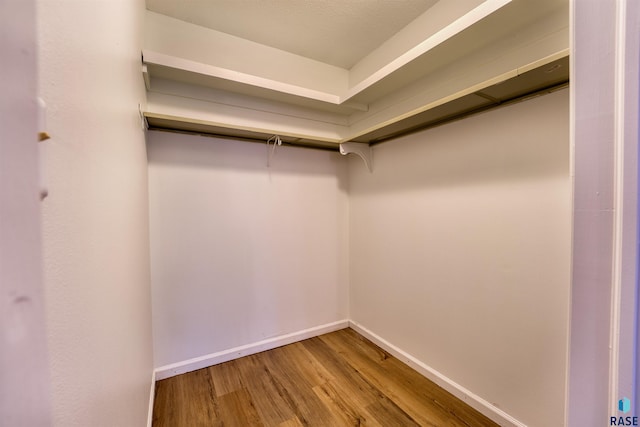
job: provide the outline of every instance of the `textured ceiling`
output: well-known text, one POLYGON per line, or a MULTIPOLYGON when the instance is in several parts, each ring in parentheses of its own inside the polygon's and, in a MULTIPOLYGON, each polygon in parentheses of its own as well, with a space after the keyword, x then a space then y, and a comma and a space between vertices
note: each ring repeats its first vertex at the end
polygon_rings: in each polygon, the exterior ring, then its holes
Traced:
POLYGON ((438 0, 146 0, 147 9, 162 14, 249 40, 340 67, 348 69, 381 44, 436 3, 438 0))

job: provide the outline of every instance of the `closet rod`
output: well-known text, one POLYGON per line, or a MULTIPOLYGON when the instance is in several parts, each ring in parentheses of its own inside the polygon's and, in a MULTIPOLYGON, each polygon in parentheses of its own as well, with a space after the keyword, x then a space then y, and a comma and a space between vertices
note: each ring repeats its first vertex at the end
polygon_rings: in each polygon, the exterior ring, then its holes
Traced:
MULTIPOLYGON (((264 138, 245 136, 238 136, 215 133, 168 128, 155 126, 150 123, 148 130, 151 131, 159 131, 173 133, 192 135, 215 138, 234 140, 248 142, 265 144, 268 138, 264 138)), ((294 142, 288 142, 283 140, 282 145, 287 146, 311 149, 335 152, 339 152, 339 144, 326 145, 303 142, 298 143, 294 142)))
MULTIPOLYGON (((440 118, 435 120, 425 121, 424 123, 404 129, 376 138, 370 139, 366 142, 371 146, 373 146, 391 141, 398 138, 408 135, 463 119, 481 113, 497 108, 506 106, 555 92, 569 87, 569 81, 567 80, 515 96, 485 105, 440 118)), ((474 95, 483 96, 480 90, 469 95, 474 95)))

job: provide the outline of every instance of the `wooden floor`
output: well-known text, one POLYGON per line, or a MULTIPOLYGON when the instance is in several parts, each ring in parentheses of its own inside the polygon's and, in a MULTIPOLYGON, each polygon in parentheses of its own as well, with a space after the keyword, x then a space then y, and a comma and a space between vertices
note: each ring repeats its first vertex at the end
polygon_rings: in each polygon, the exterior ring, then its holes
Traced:
POLYGON ((345 329, 336 332, 160 381, 156 385, 153 426, 189 427, 208 426, 280 426, 285 427, 304 426, 498 426, 496 424, 460 401, 351 329, 345 329))

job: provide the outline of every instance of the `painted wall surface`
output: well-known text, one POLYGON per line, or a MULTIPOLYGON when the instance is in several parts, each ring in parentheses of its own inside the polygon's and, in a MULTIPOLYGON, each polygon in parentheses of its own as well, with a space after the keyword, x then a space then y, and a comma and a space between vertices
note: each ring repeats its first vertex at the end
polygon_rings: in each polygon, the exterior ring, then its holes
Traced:
POLYGON ((374 148, 374 174, 368 174, 358 163, 349 165, 350 209, 350 313, 353 320, 529 426, 558 426, 564 423, 570 252, 571 192, 569 174, 569 112, 567 89, 532 100, 508 106, 395 140, 374 148))
POLYGON ((0 76, 0 210, 0 425, 17 427, 50 426, 49 369, 47 357, 42 272, 40 209, 38 185, 38 157, 36 96, 37 90, 35 0, 1 0, 0 5, 0 76))
POLYGON ((150 132, 148 136, 152 293, 155 367, 159 367, 281 335, 294 332, 347 318, 347 229, 346 160, 337 153, 288 147, 278 147, 268 169, 266 145, 160 132, 150 132))
POLYGON ((144 103, 144 86, 141 74, 140 55, 144 2, 127 0, 61 1, 39 0, 38 5, 39 61, 39 90, 48 107, 48 129, 53 139, 48 142, 47 165, 49 195, 43 204, 43 224, 47 321, 52 375, 52 397, 54 426, 141 426, 146 424, 152 371, 152 348, 148 229, 147 175, 145 141, 138 113, 138 103, 144 103))

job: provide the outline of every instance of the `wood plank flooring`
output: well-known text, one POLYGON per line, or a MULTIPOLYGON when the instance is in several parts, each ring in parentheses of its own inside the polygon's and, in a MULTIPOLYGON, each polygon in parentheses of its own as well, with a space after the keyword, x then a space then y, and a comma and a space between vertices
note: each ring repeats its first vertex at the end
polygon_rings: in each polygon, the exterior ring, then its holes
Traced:
POLYGON ((292 427, 307 426, 435 426, 468 427, 497 425, 351 329, 342 330, 157 382, 156 387, 153 420, 153 427, 264 426, 292 427))

